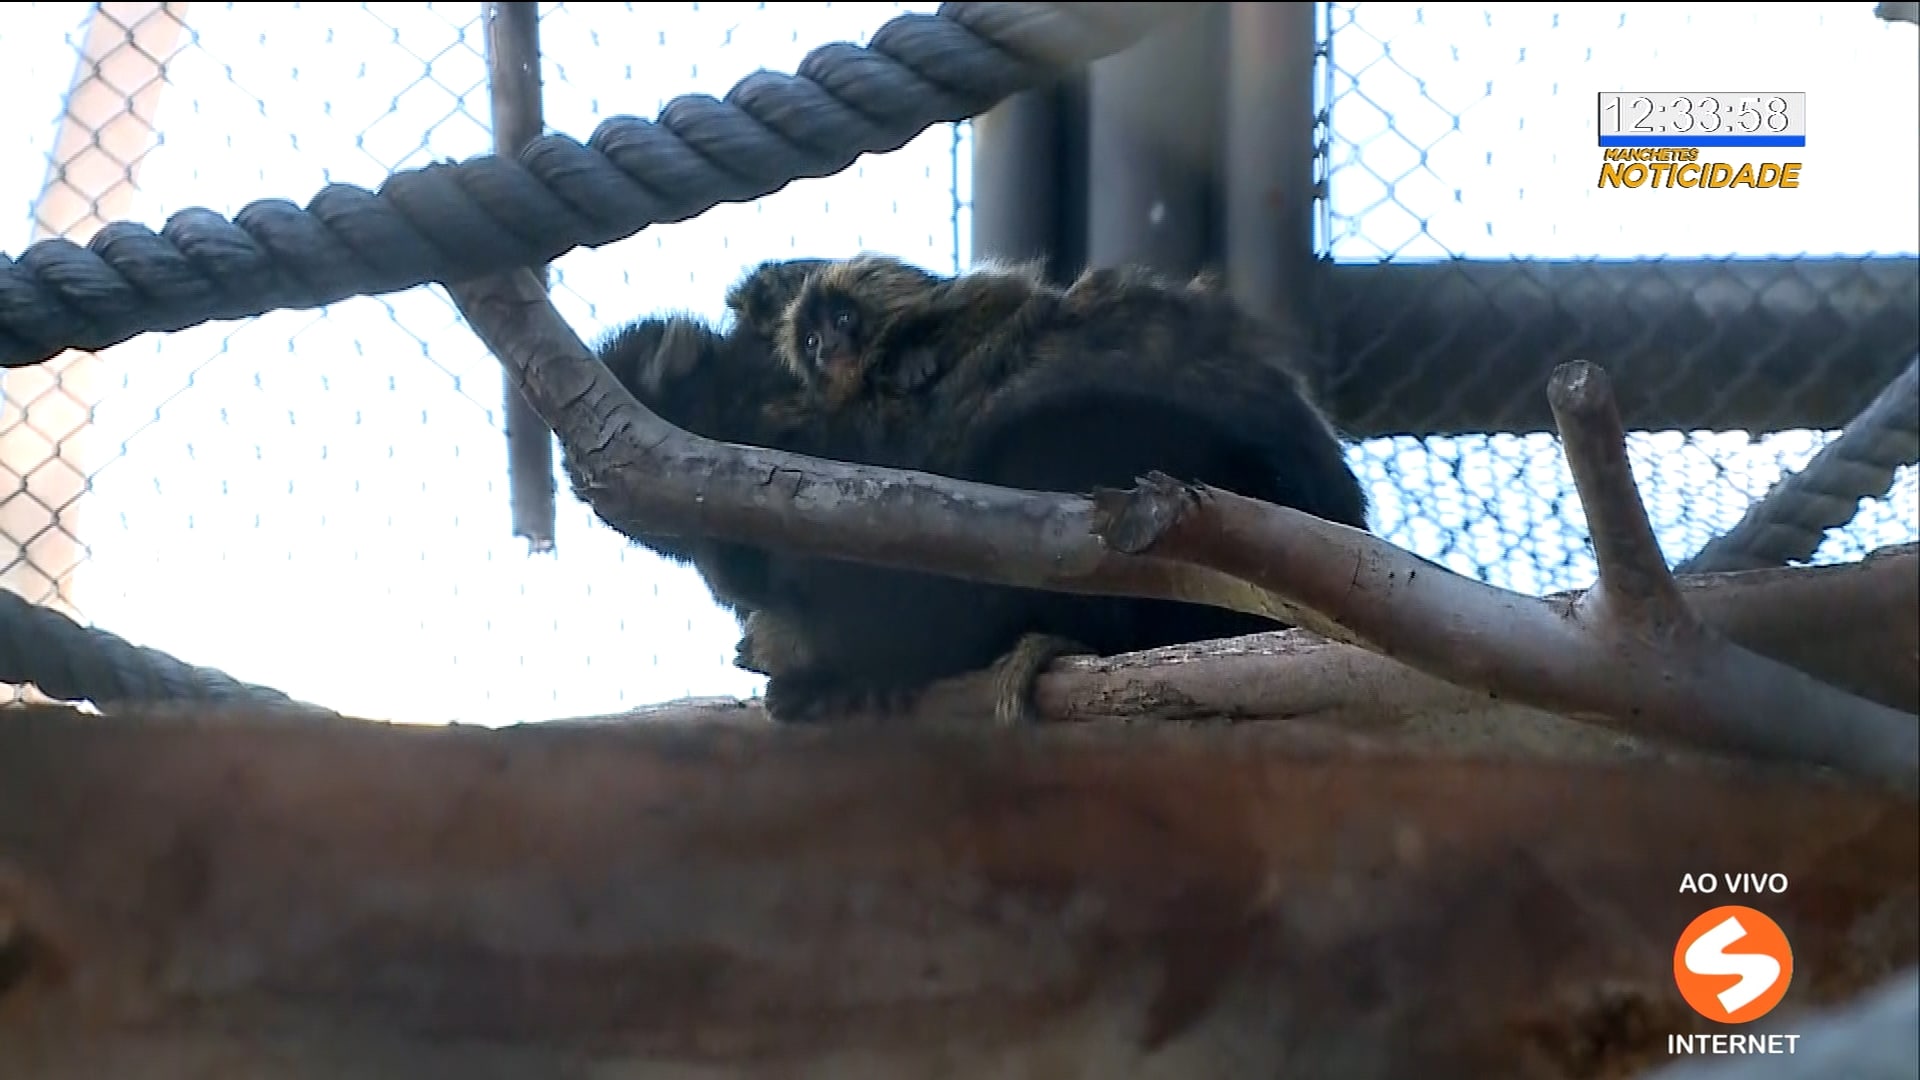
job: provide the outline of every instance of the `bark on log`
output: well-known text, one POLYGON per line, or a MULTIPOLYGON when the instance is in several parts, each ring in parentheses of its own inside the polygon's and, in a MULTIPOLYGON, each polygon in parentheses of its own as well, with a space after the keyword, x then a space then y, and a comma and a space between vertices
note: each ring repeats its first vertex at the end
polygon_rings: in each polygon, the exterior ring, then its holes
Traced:
POLYGON ((0 1075, 11 1077, 552 1077, 1245 1076, 1617 1077, 1663 1059, 1666 1033, 1707 1029, 1678 999, 1670 970, 1675 937, 1713 898, 1678 893, 1684 872, 1784 872, 1789 890, 1758 902, 1788 933, 1797 961, 1781 1017, 1840 1000, 1917 960, 1920 817, 1911 798, 1754 765, 1468 761, 1313 753, 1274 741, 1275 726, 1133 729, 1102 725, 969 733, 802 730, 727 724, 536 725, 496 731, 346 723, 272 728, 250 718, 106 719, 37 708, 0 715, 0 1075))

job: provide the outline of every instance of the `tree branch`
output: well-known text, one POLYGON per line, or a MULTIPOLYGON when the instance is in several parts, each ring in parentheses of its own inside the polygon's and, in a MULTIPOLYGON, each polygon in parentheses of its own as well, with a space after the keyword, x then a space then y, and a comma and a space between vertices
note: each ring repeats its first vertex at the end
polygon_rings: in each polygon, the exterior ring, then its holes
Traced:
POLYGON ((660 535, 703 535, 765 543, 798 552, 904 569, 921 569, 971 580, 1096 593, 1250 602, 1250 591, 1222 575, 1156 560, 1110 554, 1093 532, 1094 506, 1088 498, 1038 493, 718 442, 679 429, 650 412, 622 387, 570 329, 525 270, 448 288, 469 324, 507 368, 580 467, 596 512, 660 535))
POLYGON ((1581 599, 1579 607, 1596 620, 1612 619, 1657 636, 1684 636, 1696 625, 1670 574, 1635 484, 1626 451, 1625 435, 1606 374, 1591 365, 1577 361, 1557 368, 1549 380, 1548 396, 1560 433, 1566 459, 1585 513, 1599 571, 1598 585, 1581 599))
MULTIPOLYGON (((1057 661, 1035 687, 1035 708, 1048 722, 1285 722, 1301 745, 1337 745, 1357 750, 1399 745, 1554 756, 1615 757, 1636 743, 1553 714, 1489 702, 1485 695, 1446 683, 1383 656, 1296 629, 1101 658, 1074 657, 1057 661)), ((1920 629, 1908 615, 1920 607, 1920 545, 1902 545, 1854 563, 1681 578, 1680 589, 1700 618, 1746 649, 1804 670, 1852 693, 1907 711, 1920 711, 1920 629)), ((997 689, 989 675, 977 673, 938 682, 905 713, 851 719, 917 727, 966 726, 992 709, 997 689)), ((595 720, 763 720, 757 706, 728 698, 663 703, 595 720)), ((1549 597, 1550 602, 1572 604, 1580 593, 1549 597)))
POLYGON ((656 533, 686 531, 866 563, 1060 591, 1163 597, 1263 613, 1370 649, 1457 685, 1640 735, 1827 765, 1905 786, 1920 786, 1920 724, 1909 714, 1858 698, 1720 640, 1687 614, 1664 570, 1652 572, 1627 505, 1646 523, 1617 443, 1619 424, 1603 374, 1579 364, 1562 370, 1556 404, 1574 429, 1568 446, 1596 521, 1608 604, 1556 605, 1470 581, 1368 534, 1220 491, 1150 479, 1129 493, 1101 492, 1094 498, 1027 492, 713 442, 680 430, 644 409, 585 348, 523 272, 450 289, 470 323, 511 372, 581 467, 597 511, 656 533))
MULTIPOLYGON (((1056 722, 1108 719, 1300 719, 1346 725, 1347 718, 1365 716, 1374 727, 1397 719, 1485 708, 1486 695, 1452 685, 1380 655, 1295 630, 1100 659, 1071 658, 1057 662, 1035 690, 1040 714, 1056 722)), ((1905 545, 1855 564, 1704 576, 1680 580, 1680 592, 1702 620, 1745 648, 1813 674, 1852 693, 1902 711, 1920 711, 1920 631, 1907 615, 1920 608, 1920 546, 1905 545)), ((948 713, 991 708, 990 687, 954 680, 934 696, 949 695, 948 713)), ((1572 604, 1580 593, 1548 597, 1548 603, 1572 604)))
POLYGON ((1337 534, 1348 531, 1293 511, 1209 489, 1188 488, 1162 478, 1130 493, 1108 493, 1121 538, 1127 546, 1150 540, 1155 553, 1205 563, 1338 616, 1368 647, 1456 685, 1642 737, 1678 740, 1695 746, 1822 764, 1911 788, 1920 780, 1920 725, 1911 714, 1850 695, 1805 674, 1732 645, 1692 621, 1671 635, 1661 635, 1600 603, 1540 601, 1459 577, 1371 537, 1359 543, 1337 534), (1153 503, 1159 535, 1132 532, 1140 503, 1153 503))
MULTIPOLYGON (((541 69, 538 5, 527 0, 494 1, 483 5, 494 149, 502 159, 517 160, 526 146, 540 136, 545 129, 541 69)), ((556 543, 556 486, 553 473, 552 434, 504 372, 503 407, 512 534, 527 539, 530 553, 550 553, 556 543)), ((536 271, 544 289, 548 282, 545 266, 536 271)))

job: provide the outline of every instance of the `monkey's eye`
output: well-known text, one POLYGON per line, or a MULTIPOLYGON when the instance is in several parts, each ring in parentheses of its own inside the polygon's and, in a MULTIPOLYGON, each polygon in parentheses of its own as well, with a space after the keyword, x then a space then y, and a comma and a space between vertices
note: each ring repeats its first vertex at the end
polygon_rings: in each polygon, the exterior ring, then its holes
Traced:
POLYGON ((805 336, 803 343, 803 348, 809 356, 817 355, 821 344, 819 335, 815 333, 810 333, 805 336))
POLYGON ((850 310, 842 309, 833 314, 833 323, 836 329, 844 331, 850 328, 856 319, 850 310))

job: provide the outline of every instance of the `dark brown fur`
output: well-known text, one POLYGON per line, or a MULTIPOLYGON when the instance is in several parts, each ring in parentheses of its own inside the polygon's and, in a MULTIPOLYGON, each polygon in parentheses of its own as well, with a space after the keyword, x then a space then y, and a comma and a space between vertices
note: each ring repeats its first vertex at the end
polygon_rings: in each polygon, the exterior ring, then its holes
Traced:
MULTIPOLYGON (((846 260, 778 262, 755 267, 728 295, 735 325, 724 335, 688 319, 647 320, 613 337, 601 353, 618 378, 665 419, 710 438, 1038 490, 1083 492, 1097 486, 1123 486, 1156 469, 1364 529, 1366 502, 1331 430, 1302 394, 1288 365, 1300 347, 1240 312, 1210 278, 1172 285, 1135 270, 1097 270, 1061 290, 1022 266, 943 278, 882 256, 846 260)), ((1268 620, 1224 610, 1159 601, 1049 593, 782 554, 709 540, 634 536, 643 545, 697 567, 719 599, 746 621, 738 662, 769 675, 767 706, 778 720, 806 720, 860 707, 898 707, 932 680, 994 665, 1003 720, 1022 712, 1035 673, 1063 651, 1117 652, 1271 630, 1268 620)))
MULTIPOLYGON (((1239 311, 1213 275, 1178 285, 1130 268, 1090 271, 1066 289, 1046 285, 1030 267, 1003 268, 944 278, 883 256, 863 256, 822 267, 796 292, 776 341, 781 361, 804 389, 765 411, 773 425, 806 435, 827 456, 1036 490, 1075 492, 1126 484, 1156 469, 1365 529, 1367 503, 1332 430, 1304 396, 1289 365, 1301 358, 1301 345, 1239 311)), ((1161 601, 1054 594, 812 560, 776 576, 784 638, 804 640, 807 656, 769 682, 769 705, 790 717, 832 712, 868 698, 897 699, 940 677, 997 665, 1002 719, 1023 710, 1034 673, 1063 651, 1114 653, 1271 629, 1265 619, 1217 609, 1161 601)))

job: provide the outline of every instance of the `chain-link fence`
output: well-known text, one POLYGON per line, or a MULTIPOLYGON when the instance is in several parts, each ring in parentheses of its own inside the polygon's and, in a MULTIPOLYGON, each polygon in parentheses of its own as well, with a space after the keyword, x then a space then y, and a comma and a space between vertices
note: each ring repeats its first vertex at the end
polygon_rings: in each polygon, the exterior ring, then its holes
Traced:
MULTIPOLYGON (((730 665, 736 631, 693 574, 631 548, 562 490, 555 554, 531 556, 510 532, 499 370, 437 289, 419 290, 160 335, 6 374, 0 386, 0 584, 150 645, 348 712, 401 719, 494 722, 609 711, 683 695, 750 694, 760 681, 730 665)), ((160 221, 185 206, 230 213, 264 195, 302 199, 330 181, 374 187, 391 171, 490 151, 485 53, 477 4, 17 4, 0 34, 0 78, 16 107, 0 123, 21 152, 0 173, 0 249, 17 252, 42 235, 84 240, 106 220, 160 221)), ((1604 83, 1654 84, 1621 64, 1726 31, 1696 7, 1693 25, 1643 27, 1664 5, 1578 10, 1504 4, 1495 17, 1470 9, 1372 4, 1328 8, 1332 39, 1330 250, 1337 259, 1763 253, 1758 237, 1791 251, 1912 252, 1912 198, 1854 211, 1824 195, 1815 210, 1779 210, 1741 236, 1637 224, 1590 197, 1590 154, 1562 167, 1550 158, 1578 139, 1527 136, 1555 96, 1576 61, 1605 69, 1604 83)), ((944 271, 968 263, 968 126, 936 127, 894 154, 865 158, 845 172, 558 260, 552 274, 555 305, 590 339, 635 316, 670 308, 717 316, 725 285, 761 258, 887 250, 944 271)), ((789 70, 819 42, 864 39, 906 5, 541 5, 547 125, 579 136, 610 114, 653 115, 667 99, 690 90, 718 95, 755 68, 789 70)), ((1377 529, 1392 540, 1485 580, 1531 592, 1583 584, 1591 568, 1567 471, 1550 435, 1369 440, 1353 452, 1374 490, 1377 529)), ((1677 560, 1732 523, 1776 478, 1807 460, 1826 434, 1655 433, 1635 437, 1636 464, 1667 552, 1677 560)), ((1913 86, 1912 38, 1879 40, 1872 17, 1743 8, 1756 48, 1799 49, 1803 22, 1825 18, 1836 45, 1780 75, 1817 96, 1836 77, 1913 86)), ((1914 535, 1916 479, 1908 468, 1893 493, 1829 538, 1818 558, 1837 559, 1914 535)), ((1890 190, 1915 191, 1911 157, 1888 179, 1890 190)))
MULTIPOLYGON (((1920 243, 1920 176, 1910 133, 1919 125, 1913 28, 1879 22, 1868 5, 1499 4, 1483 5, 1329 4, 1329 210, 1324 250, 1341 262, 1524 258, 1579 261, 1913 254, 1920 243), (1751 91, 1752 71, 1767 71, 1771 89, 1803 91, 1823 105, 1803 157, 1821 178, 1814 191, 1715 193, 1712 207, 1684 194, 1596 190, 1595 92, 1727 88, 1751 91), (1851 147, 1885 145, 1873 168, 1852 168, 1851 147), (1842 108, 1842 102, 1878 102, 1875 110, 1842 108)), ((1370 440, 1359 455, 1380 496, 1376 527, 1396 541, 1462 572, 1522 591, 1550 591, 1588 583, 1594 569, 1569 475, 1552 435, 1494 435, 1370 440)), ((1636 432, 1629 437, 1635 472, 1665 552, 1677 563, 1739 520, 1751 501, 1812 457, 1835 433, 1791 429, 1751 437, 1746 430, 1636 432)), ((1865 501, 1851 526, 1830 532, 1814 561, 1840 561, 1916 535, 1916 471, 1901 469, 1889 497, 1865 501)), ((1733 354, 1715 334, 1649 322, 1648 335, 1671 335, 1670 380, 1736 384, 1769 357, 1733 354)), ((1845 376, 1835 361, 1858 342, 1837 333, 1822 354, 1791 357, 1809 385, 1845 376)), ((1438 340, 1431 354, 1395 357, 1406 365, 1450 363, 1438 378, 1462 386, 1480 376, 1438 340)), ((1719 319, 1767 324, 1766 295, 1749 291, 1719 319)), ((1496 394, 1545 399, 1542 380, 1496 387, 1496 394)), ((1717 421, 1710 405, 1699 410, 1701 427, 1717 421)), ((1697 280, 1716 285, 1711 266, 1697 280)), ((1794 415, 1790 398, 1775 415, 1794 415)))

